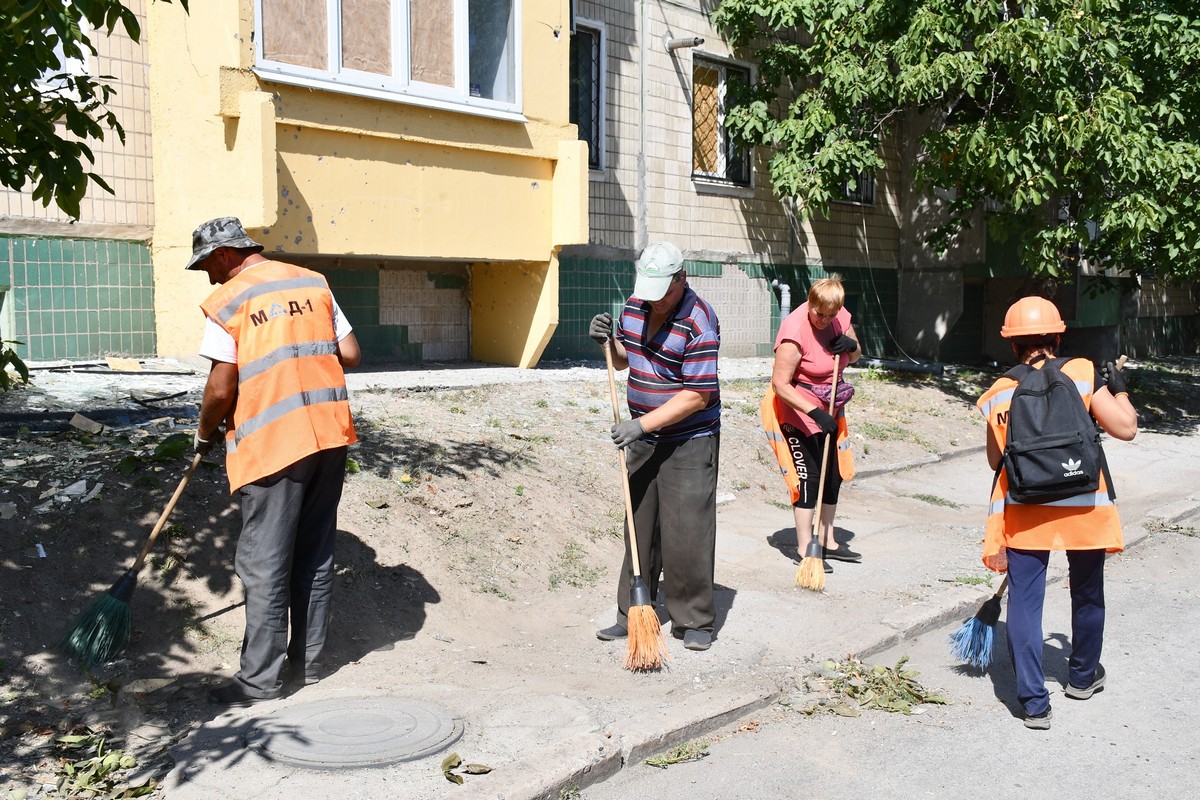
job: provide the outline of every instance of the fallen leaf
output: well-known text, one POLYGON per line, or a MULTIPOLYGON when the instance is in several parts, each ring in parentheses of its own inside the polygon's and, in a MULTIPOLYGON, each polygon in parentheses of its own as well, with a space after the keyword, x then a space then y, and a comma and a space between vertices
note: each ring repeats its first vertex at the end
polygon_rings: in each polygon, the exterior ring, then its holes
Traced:
POLYGON ((478 774, 486 774, 491 772, 492 768, 483 764, 473 763, 468 763, 462 767, 462 771, 467 774, 477 775, 478 774))
POLYGON ((513 543, 518 544, 522 544, 522 537, 518 535, 507 537, 507 541, 513 543))
POLYGON ((459 766, 462 762, 461 758, 457 752, 452 752, 443 759, 440 768, 445 772, 452 770, 459 766))
POLYGON ((385 501, 366 501, 366 504, 370 507, 376 509, 383 509, 388 507, 388 503, 385 501))

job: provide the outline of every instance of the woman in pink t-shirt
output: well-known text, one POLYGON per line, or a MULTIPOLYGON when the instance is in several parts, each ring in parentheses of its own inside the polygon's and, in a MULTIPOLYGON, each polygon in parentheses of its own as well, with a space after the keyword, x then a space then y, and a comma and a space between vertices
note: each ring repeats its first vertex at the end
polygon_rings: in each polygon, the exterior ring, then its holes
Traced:
POLYGON ((861 555, 835 542, 833 522, 842 479, 837 445, 847 441, 843 404, 848 397, 847 386, 831 395, 839 398, 831 415, 828 400, 835 358, 840 360, 838 367, 839 379, 845 368, 859 359, 861 352, 849 313, 844 307, 845 293, 840 277, 835 274, 812 283, 807 301, 790 314, 782 323, 776 339, 772 384, 776 397, 775 410, 785 446, 776 452, 781 459, 790 456, 791 464, 780 463, 786 474, 789 465, 795 472, 799 487, 792 492, 799 550, 803 549, 804 537, 811 535, 820 478, 820 463, 827 435, 835 437, 829 449, 820 517, 820 541, 823 546, 826 572, 832 571, 829 559, 853 562, 861 561, 861 555), (812 387, 825 394, 825 401, 819 399, 812 387))

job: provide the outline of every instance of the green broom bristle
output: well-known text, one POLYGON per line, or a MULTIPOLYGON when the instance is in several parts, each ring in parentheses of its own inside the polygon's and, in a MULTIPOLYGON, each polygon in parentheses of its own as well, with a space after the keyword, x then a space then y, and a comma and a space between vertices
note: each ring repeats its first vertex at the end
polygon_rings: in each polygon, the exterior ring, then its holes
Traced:
POLYGON ((60 642, 60 648, 72 661, 88 668, 110 661, 124 648, 130 638, 132 627, 131 606, 108 593, 104 593, 89 605, 79 616, 60 642))

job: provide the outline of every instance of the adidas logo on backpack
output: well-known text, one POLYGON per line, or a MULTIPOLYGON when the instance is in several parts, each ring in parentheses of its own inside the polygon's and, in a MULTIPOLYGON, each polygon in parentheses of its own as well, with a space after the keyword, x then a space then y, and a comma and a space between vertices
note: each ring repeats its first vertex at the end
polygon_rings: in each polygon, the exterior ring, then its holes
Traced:
POLYGON ((1073 381, 1060 370, 1069 358, 1046 359, 1040 369, 1020 364, 1005 375, 1018 381, 1009 409, 1005 449, 1001 466, 1008 476, 1008 494, 1019 503, 1047 503, 1098 490, 1100 474, 1105 467, 1099 432, 1073 381))

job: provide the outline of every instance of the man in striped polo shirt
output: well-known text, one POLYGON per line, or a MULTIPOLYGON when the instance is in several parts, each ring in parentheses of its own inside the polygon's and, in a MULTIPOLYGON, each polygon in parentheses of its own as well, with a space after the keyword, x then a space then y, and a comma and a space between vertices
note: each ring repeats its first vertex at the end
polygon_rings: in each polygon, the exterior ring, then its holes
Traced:
MULTIPOLYGON (((673 635, 691 650, 706 650, 711 646, 715 613, 713 595, 720 418, 721 409, 717 364, 720 335, 716 313, 689 287, 682 253, 672 243, 662 242, 647 246, 638 261, 634 293, 625 304, 614 330, 612 315, 604 312, 593 318, 588 334, 602 345, 611 338, 614 364, 619 369, 629 368, 627 399, 632 418, 611 427, 614 444, 626 450, 640 562, 652 599, 656 594, 661 570, 673 635)), ((618 623, 596 633, 605 641, 626 637, 632 570, 628 536, 618 591, 618 623)))

